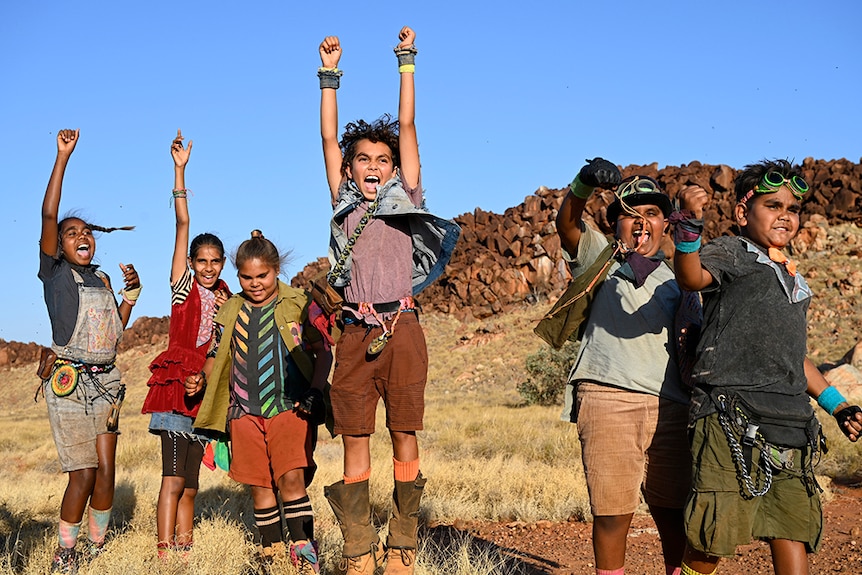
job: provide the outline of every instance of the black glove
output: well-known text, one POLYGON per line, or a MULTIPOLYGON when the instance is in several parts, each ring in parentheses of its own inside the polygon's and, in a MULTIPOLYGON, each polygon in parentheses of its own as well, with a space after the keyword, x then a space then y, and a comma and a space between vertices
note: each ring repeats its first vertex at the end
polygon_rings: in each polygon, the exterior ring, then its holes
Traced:
POLYGON ((587 186, 594 187, 601 187, 607 189, 611 189, 617 186, 621 180, 621 175, 619 170, 616 165, 600 157, 597 157, 592 160, 584 160, 588 163, 582 167, 578 175, 579 182, 587 186))
POLYGON ((309 388, 302 396, 294 407, 294 412, 300 415, 304 415, 310 420, 312 424, 319 425, 325 422, 326 410, 323 392, 315 388, 309 388))
POLYGON ((835 413, 834 416, 842 432, 846 435, 849 433, 845 426, 846 423, 851 420, 855 420, 855 414, 862 412, 862 408, 856 405, 851 405, 835 413))

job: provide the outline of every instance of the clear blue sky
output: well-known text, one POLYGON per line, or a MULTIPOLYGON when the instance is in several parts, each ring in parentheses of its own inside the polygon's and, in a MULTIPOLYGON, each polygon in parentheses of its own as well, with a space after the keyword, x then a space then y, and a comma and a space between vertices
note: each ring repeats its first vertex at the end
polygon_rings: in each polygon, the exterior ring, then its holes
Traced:
MULTIPOLYGON (((55 155, 57 129, 80 128, 81 137, 66 174, 61 213, 80 207, 88 219, 105 226, 137 225, 136 230, 97 237, 97 260, 119 285, 118 262, 135 263, 145 287, 133 317, 169 314, 168 280, 175 221, 168 203, 174 175, 168 147, 178 127, 195 143, 187 174, 193 234, 212 230, 232 249, 255 227, 295 255, 286 277, 327 251, 329 206, 319 138, 318 46, 324 35, 339 35, 343 45, 340 123, 397 111, 398 74, 393 49, 401 25, 409 24, 417 31, 417 125, 429 208, 450 218, 477 208, 501 212, 542 186, 562 187, 572 179, 585 158, 600 155, 622 165, 658 162, 660 167, 698 161, 737 167, 767 157, 861 159, 862 5, 858 1, 598 2, 329 2, 67 2, 3 2, 0 11, 0 196, 8 259, 0 293, 6 308, 0 320, 0 339, 50 343, 50 329, 37 274, 40 205, 55 155)), ((223 277, 236 289, 235 270, 228 264, 223 277)))

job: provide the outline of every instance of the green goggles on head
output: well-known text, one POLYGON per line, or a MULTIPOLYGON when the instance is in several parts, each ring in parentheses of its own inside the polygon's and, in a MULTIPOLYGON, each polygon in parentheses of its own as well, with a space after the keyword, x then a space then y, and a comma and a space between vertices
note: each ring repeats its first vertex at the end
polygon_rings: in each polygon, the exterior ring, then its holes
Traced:
POLYGON ((632 194, 647 193, 662 193, 658 183, 651 178, 644 176, 639 176, 635 175, 625 179, 618 185, 616 192, 616 197, 624 198, 632 194))
POLYGON ((789 189, 796 199, 801 200, 810 189, 806 181, 799 176, 794 175, 789 178, 785 178, 783 174, 775 171, 768 171, 763 177, 759 183, 754 187, 753 191, 757 193, 773 193, 779 190, 783 185, 787 184, 789 189))

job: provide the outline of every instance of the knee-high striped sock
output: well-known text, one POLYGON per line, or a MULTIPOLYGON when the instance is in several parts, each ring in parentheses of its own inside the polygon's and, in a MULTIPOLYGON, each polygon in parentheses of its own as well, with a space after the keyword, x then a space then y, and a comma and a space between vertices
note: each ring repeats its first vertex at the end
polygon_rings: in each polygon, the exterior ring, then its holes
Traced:
POLYGON ((58 527, 58 542, 60 547, 70 549, 75 547, 77 539, 81 526, 81 522, 73 523, 60 519, 58 527))
POLYGON ((314 538, 314 514, 309 497, 306 495, 301 498, 291 501, 283 503, 284 512, 291 541, 296 542, 305 540, 312 541, 314 538))
POLYGON ((100 544, 104 542, 112 511, 112 507, 105 510, 97 510, 89 506, 88 515, 88 537, 93 543, 100 544))
POLYGON ((255 522, 260 535, 262 547, 271 547, 274 543, 283 541, 283 535, 281 515, 278 506, 268 508, 254 510, 255 522))

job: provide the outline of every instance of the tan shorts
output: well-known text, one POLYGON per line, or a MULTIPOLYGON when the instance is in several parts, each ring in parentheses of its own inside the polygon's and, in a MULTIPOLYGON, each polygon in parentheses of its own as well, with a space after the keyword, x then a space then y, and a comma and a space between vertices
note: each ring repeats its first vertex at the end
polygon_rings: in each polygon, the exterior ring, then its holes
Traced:
POLYGON ((115 397, 119 390, 121 375, 117 367, 108 372, 91 375, 80 375, 77 386, 71 394, 65 397, 57 397, 53 392, 50 384, 46 382, 43 386, 52 433, 58 453, 61 469, 67 472, 90 468, 98 468, 99 463, 96 446, 96 438, 98 434, 111 433, 107 428, 107 421, 112 405, 112 398, 105 395, 98 388, 99 386, 115 397), (95 377, 99 383, 98 387, 91 382, 90 377, 95 377))
MULTIPOLYGON (((784 472, 774 472, 771 488, 762 496, 745 499, 740 495, 740 485, 726 436, 718 420, 718 416, 714 414, 695 421, 692 439, 692 451, 695 455, 693 493, 685 512, 687 536, 690 547, 707 554, 722 557, 733 557, 737 546, 750 543, 752 538, 767 540, 772 539, 784 539, 804 542, 808 553, 817 551, 822 541, 822 516, 821 503, 816 488, 809 493, 801 476, 784 472)), ((802 450, 794 450, 794 461, 803 462, 802 450)), ((755 448, 751 457, 756 460, 761 456, 755 448)), ((802 467, 809 463, 810 451, 802 467)))
POLYGON ((640 502, 640 492, 648 505, 674 509, 684 509, 690 487, 691 458, 687 434, 688 406, 655 396, 582 381, 577 388, 577 424, 592 514, 596 516, 624 515, 635 512, 640 502))
POLYGON ((297 469, 306 469, 306 486, 310 484, 316 468, 313 458, 313 452, 316 439, 316 425, 313 429, 308 421, 299 417, 292 411, 285 411, 271 418, 248 415, 230 421, 231 457, 229 476, 236 481, 244 484, 266 488, 275 487, 278 479, 287 472, 297 469))
POLYGON ((386 410, 386 426, 393 431, 414 431, 423 429, 424 397, 428 366, 427 350, 423 331, 415 312, 401 314, 393 336, 378 355, 367 355, 368 344, 383 331, 380 327, 373 327, 370 331, 362 324, 347 325, 336 347, 336 363, 330 395, 334 419, 334 433, 348 435, 372 434, 375 429, 375 415, 378 402, 382 397, 386 410))

